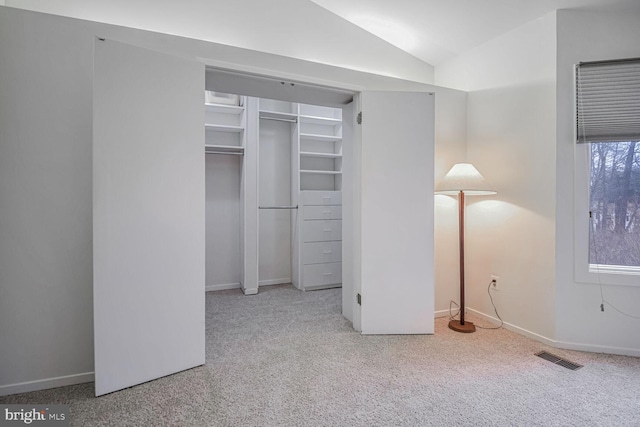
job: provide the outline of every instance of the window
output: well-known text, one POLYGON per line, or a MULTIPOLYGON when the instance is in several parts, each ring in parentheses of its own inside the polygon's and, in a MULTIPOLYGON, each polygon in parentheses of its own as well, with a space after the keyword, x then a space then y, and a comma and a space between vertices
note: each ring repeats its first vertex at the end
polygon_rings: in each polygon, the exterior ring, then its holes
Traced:
POLYGON ((640 59, 580 63, 576 67, 576 181, 576 280, 594 283, 600 282, 603 274, 608 275, 606 283, 640 285, 640 171, 640 59))
POLYGON ((590 143, 590 172, 589 205, 591 222, 589 244, 589 263, 608 266, 640 267, 640 142, 602 143, 590 143))

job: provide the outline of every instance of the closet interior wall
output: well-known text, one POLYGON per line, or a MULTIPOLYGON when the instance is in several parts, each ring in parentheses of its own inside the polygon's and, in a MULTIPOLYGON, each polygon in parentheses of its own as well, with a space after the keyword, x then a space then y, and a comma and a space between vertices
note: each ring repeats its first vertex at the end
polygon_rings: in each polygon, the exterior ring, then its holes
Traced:
POLYGON ((259 233, 259 268, 258 272, 259 286, 292 283, 292 222, 296 219, 297 212, 292 196, 292 171, 291 167, 292 149, 295 145, 298 131, 296 115, 297 104, 288 102, 265 99, 259 99, 258 104, 259 108, 258 157, 259 233))
POLYGON ((240 221, 240 186, 242 170, 242 157, 235 155, 223 155, 211 154, 205 156, 206 166, 206 181, 205 185, 206 197, 206 281, 208 290, 216 290, 240 287, 241 254, 240 245, 241 240, 240 221))

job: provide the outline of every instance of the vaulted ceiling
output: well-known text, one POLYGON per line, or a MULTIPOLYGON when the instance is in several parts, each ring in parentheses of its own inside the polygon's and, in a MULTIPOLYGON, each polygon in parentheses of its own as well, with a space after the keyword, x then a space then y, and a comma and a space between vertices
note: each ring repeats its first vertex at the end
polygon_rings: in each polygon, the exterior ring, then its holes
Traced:
POLYGON ((187 37, 355 70, 425 83, 433 83, 434 67, 515 28, 558 9, 620 10, 633 9, 640 12, 640 0, 331 0, 157 0, 0 0, 7 6, 187 37))
POLYGON ((504 33, 555 10, 562 9, 609 10, 640 10, 640 0, 445 0, 310 0, 324 8, 372 33, 416 57, 432 65, 437 65, 504 33))

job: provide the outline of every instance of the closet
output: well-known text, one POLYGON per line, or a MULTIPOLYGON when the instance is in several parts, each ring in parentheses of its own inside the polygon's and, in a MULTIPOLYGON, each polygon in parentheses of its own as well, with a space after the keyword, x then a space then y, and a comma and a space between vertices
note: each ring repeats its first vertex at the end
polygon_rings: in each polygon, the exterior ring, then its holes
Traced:
POLYGON ((205 91, 206 215, 206 290, 217 290, 241 287, 247 294, 256 292, 259 286, 290 283, 303 291, 342 286, 342 109, 205 91))
POLYGON ((430 93, 363 91, 357 93, 303 82, 285 82, 272 78, 204 67, 202 63, 101 38, 96 40, 94 53, 92 171, 94 344, 96 396, 175 373, 205 363, 205 323, 203 283, 210 289, 241 288, 245 294, 258 293, 258 285, 288 279, 302 290, 343 285, 342 312, 362 334, 402 334, 433 333, 433 191, 434 95, 430 93), (203 88, 244 95, 213 94, 203 101, 203 88), (263 99, 272 97, 304 104, 285 103, 263 99), (333 109, 310 104, 343 106, 333 109), (150 102, 162 108, 149 109, 150 102))
POLYGON ((245 97, 205 91, 205 180, 206 202, 205 208, 206 250, 206 290, 229 289, 239 287, 242 280, 242 231, 244 206, 241 189, 245 169, 244 156, 246 141, 246 118, 245 97))

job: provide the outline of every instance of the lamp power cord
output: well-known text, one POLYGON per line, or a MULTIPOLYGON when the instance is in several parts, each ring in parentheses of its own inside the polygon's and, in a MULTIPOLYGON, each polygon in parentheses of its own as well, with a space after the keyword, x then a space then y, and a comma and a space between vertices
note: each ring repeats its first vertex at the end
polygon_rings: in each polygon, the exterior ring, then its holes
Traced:
MULTIPOLYGON (((491 294, 491 286, 494 281, 490 281, 487 288, 487 291, 496 316, 500 321, 500 325, 493 327, 483 327, 475 324, 476 328, 488 330, 493 330, 503 328, 504 322, 500 316, 491 294)), ((455 301, 451 300, 450 302, 449 309, 450 320, 455 320, 455 317, 460 314, 460 306, 455 301), (458 311, 454 314, 452 314, 452 306, 454 303, 456 306, 458 311)))
POLYGON ((495 327, 484 327, 476 325, 477 328, 490 330, 493 329, 499 329, 503 327, 504 323, 504 322, 498 313, 498 311, 491 294, 491 286, 493 282, 493 280, 489 282, 487 290, 490 300, 497 318, 500 320, 500 325, 495 327))

